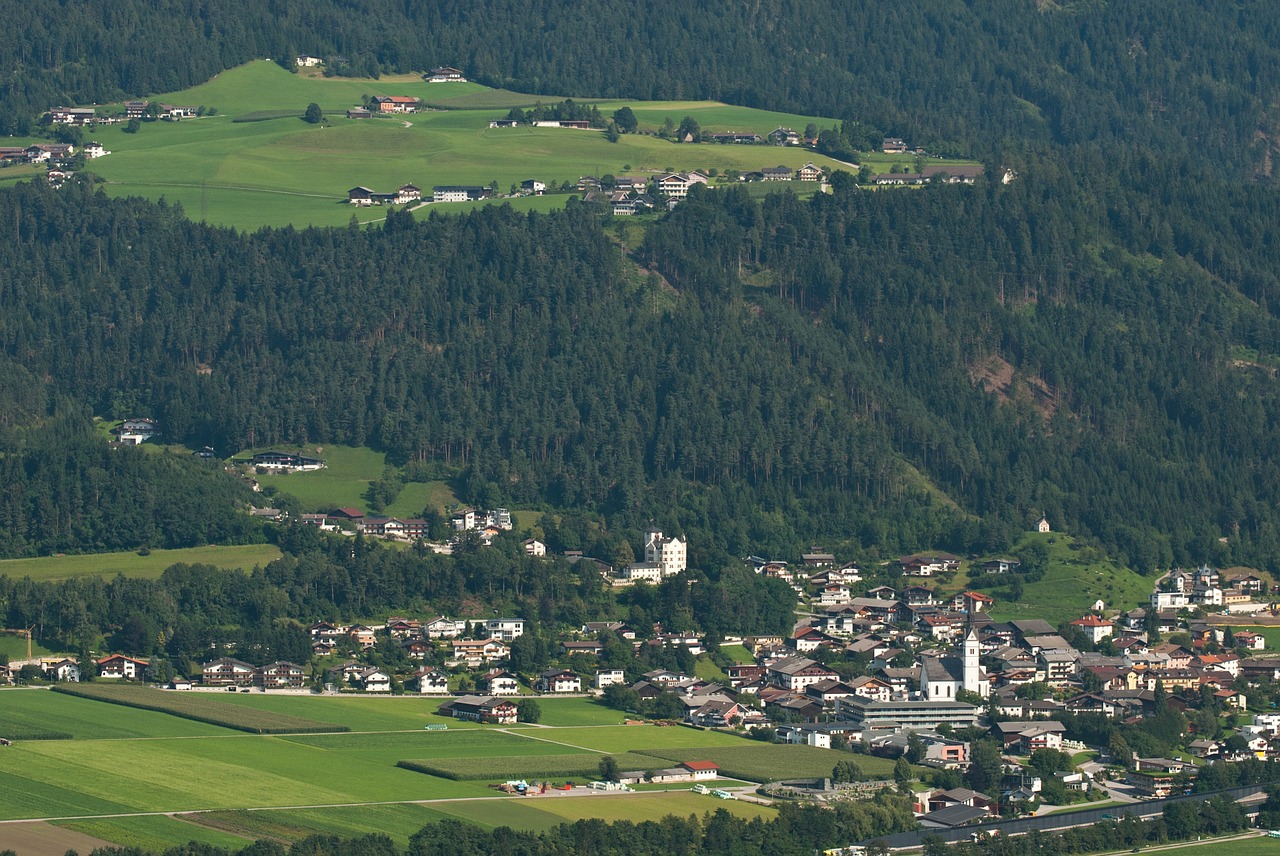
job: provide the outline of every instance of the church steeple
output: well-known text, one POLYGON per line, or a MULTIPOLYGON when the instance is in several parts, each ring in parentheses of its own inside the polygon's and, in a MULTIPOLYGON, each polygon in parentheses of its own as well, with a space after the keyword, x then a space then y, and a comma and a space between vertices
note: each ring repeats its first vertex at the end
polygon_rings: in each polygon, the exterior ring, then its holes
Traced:
POLYGON ((981 694, 980 645, 975 627, 970 625, 963 641, 963 688, 967 691, 981 694))

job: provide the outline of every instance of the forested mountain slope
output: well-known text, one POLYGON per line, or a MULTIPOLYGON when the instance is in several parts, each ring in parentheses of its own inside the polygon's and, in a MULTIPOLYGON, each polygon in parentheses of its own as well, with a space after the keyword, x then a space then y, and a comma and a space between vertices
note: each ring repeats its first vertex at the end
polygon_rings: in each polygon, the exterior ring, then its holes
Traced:
POLYGON ((929 544, 999 548, 999 531, 1045 511, 1063 526, 1099 537, 1140 568, 1204 559, 1280 566, 1276 359, 1280 337, 1268 306, 1275 298, 1277 201, 1264 187, 1220 180, 1191 162, 1083 148, 1032 160, 1016 182, 896 193, 848 191, 802 203, 785 194, 758 203, 742 192, 696 194, 650 232, 639 259, 662 276, 635 267, 586 209, 525 216, 497 208, 417 223, 400 213, 376 230, 268 230, 248 236, 191 223, 176 210, 64 188, 26 187, 0 192, 0 350, 23 373, 103 414, 123 400, 163 420, 170 438, 221 450, 309 440, 379 445, 400 459, 433 459, 464 469, 464 490, 502 501, 597 509, 635 528, 660 509, 660 524, 694 533, 707 568, 757 549, 792 551, 822 537, 889 552, 929 544), (957 510, 909 486, 904 461, 925 474, 961 506, 957 510))
POLYGON ((910 4, 801 0, 784 4, 600 0, 578 2, 369 0, 357 4, 330 0, 158 0, 64 0, 53 5, 13 4, 0 37, 0 132, 24 131, 35 115, 61 102, 90 103, 182 89, 247 60, 270 56, 289 63, 297 52, 344 58, 346 73, 361 75, 455 65, 482 82, 542 93, 665 99, 714 98, 737 104, 854 119, 865 124, 868 139, 890 132, 936 151, 994 159, 1016 141, 1126 143, 1185 153, 1201 151, 1236 176, 1268 174, 1279 121, 1280 21, 1270 0, 1167 0, 1156 13, 1143 0, 1082 0, 1074 2, 924 0, 910 4))

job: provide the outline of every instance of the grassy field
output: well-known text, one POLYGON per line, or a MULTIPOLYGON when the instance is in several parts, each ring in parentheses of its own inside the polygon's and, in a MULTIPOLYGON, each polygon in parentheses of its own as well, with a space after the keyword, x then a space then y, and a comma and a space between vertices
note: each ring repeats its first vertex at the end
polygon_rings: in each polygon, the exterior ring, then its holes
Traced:
MULTIPOLYGON (((1017 604, 1001 597, 999 591, 983 590, 997 598, 989 614, 997 621, 1040 618, 1056 626, 1063 621, 1078 618, 1090 609, 1096 600, 1101 599, 1108 608, 1127 609, 1146 602, 1154 585, 1154 579, 1141 576, 1130 569, 1119 566, 1092 548, 1081 545, 1070 536, 1059 533, 1042 534, 1030 532, 1011 552, 1016 555, 1019 547, 1033 540, 1040 540, 1049 547, 1049 569, 1039 582, 1026 585, 1022 599, 1017 604)), ((955 584, 962 587, 966 582, 961 574, 955 584)))
MULTIPOLYGON (((409 837, 429 823, 453 816, 424 806, 402 804, 394 805, 292 810, 210 812, 184 816, 193 825, 197 824, 226 835, 294 841, 313 835, 336 835, 348 837, 374 833, 386 833, 402 848, 407 845, 409 837)), ((127 829, 129 819, 120 821, 127 829)))
MULTIPOLYGON (((281 449, 323 459, 326 464, 324 469, 301 473, 256 475, 256 479, 264 488, 271 487, 296 497, 307 511, 327 511, 337 507, 367 508, 366 492, 370 484, 382 476, 387 466, 385 454, 366 447, 327 445, 281 449)), ((395 516, 418 516, 428 505, 442 511, 458 501, 446 482, 434 481, 426 483, 408 483, 384 513, 395 516)), ((247 461, 253 451, 267 451, 263 449, 242 452, 234 459, 247 461)))
POLYGON ((133 552, 126 552, 0 560, 0 575, 17 579, 25 577, 43 581, 58 580, 87 576, 113 577, 119 574, 129 577, 152 579, 159 578, 164 570, 176 563, 207 564, 222 568, 252 568, 279 559, 281 552, 274 545, 213 546, 168 550, 155 548, 145 557, 133 552))
POLYGON ((571 699, 539 698, 538 703, 542 713, 540 723, 544 725, 557 726, 608 725, 620 725, 627 717, 622 713, 590 699, 571 699))
POLYGON ((312 720, 278 712, 248 709, 223 703, 218 696, 205 693, 181 692, 168 692, 134 684, 97 682, 93 683, 60 685, 55 692, 59 695, 66 695, 150 711, 255 734, 290 733, 346 730, 344 726, 312 720))
MULTIPOLYGON (((27 653, 27 641, 25 637, 14 634, 0 634, 0 654, 8 657, 10 661, 26 658, 27 653)), ((33 656, 42 656, 57 653, 41 645, 37 640, 33 640, 31 650, 33 656)))
MULTIPOLYGON (((191 218, 248 229, 269 225, 346 225, 354 215, 358 222, 381 222, 387 209, 379 206, 357 209, 346 203, 346 191, 357 184, 386 192, 410 182, 427 191, 435 184, 497 184, 501 193, 531 176, 556 185, 589 174, 641 174, 669 170, 707 169, 748 171, 781 164, 798 168, 808 161, 834 168, 845 166, 805 149, 758 146, 674 144, 651 135, 632 133, 610 144, 600 132, 550 128, 489 129, 489 121, 502 117, 510 106, 558 99, 492 90, 472 84, 426 84, 413 75, 373 80, 330 79, 289 73, 271 62, 257 61, 229 70, 190 90, 156 96, 157 100, 217 108, 217 115, 179 122, 147 123, 134 135, 115 125, 95 130, 95 137, 113 153, 94 161, 89 169, 106 180, 107 193, 161 198, 180 204, 191 218), (412 95, 447 108, 402 117, 347 121, 343 112, 367 95, 412 95), (313 126, 297 119, 310 101, 321 105, 330 121, 313 126), (234 121, 271 115, 283 117, 258 121, 234 121)), ((627 103, 646 129, 693 115, 707 131, 751 130, 764 134, 781 124, 802 130, 809 121, 830 127, 834 120, 756 110, 711 102, 618 102, 601 103, 606 114, 627 103)), ((567 195, 512 200, 513 207, 536 211, 564 205, 567 195)), ((469 204, 450 204, 429 210, 466 211, 469 204)))

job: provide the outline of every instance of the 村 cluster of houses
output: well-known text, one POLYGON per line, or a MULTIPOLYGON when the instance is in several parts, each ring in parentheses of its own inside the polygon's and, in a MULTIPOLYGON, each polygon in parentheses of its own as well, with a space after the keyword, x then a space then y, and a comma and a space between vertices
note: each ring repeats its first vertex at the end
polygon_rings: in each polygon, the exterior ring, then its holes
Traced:
POLYGON ((73 144, 53 143, 35 144, 23 147, 0 147, 0 163, 11 164, 66 164, 78 153, 89 159, 101 157, 111 154, 101 143, 91 141, 82 145, 78 150, 73 144))

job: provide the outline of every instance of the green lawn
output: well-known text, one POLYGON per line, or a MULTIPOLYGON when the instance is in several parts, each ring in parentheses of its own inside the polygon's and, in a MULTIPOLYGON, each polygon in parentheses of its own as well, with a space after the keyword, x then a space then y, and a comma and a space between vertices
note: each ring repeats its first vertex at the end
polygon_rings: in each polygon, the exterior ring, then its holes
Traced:
POLYGON ((721 645, 720 651, 738 664, 749 664, 754 663, 755 659, 753 655, 743 646, 738 643, 733 645, 721 645))
POLYGON ((538 704, 542 712, 540 723, 544 725, 557 726, 607 725, 620 725, 627 718, 625 714, 593 700, 585 698, 538 698, 538 704))
POLYGON ((124 552, 0 560, 0 575, 18 579, 25 577, 43 581, 58 580, 87 576, 115 577, 118 573, 128 577, 155 579, 167 568, 176 563, 207 564, 222 568, 250 568, 268 564, 282 555, 274 545, 213 546, 179 549, 152 549, 149 555, 141 556, 134 552, 124 552))
MULTIPOLYGON (((1180 854, 1204 854, 1204 856, 1228 852, 1233 856, 1275 856, 1280 853, 1280 839, 1271 839, 1261 835, 1249 838, 1244 838, 1217 840, 1212 839, 1197 843, 1171 845, 1166 848, 1180 854)), ((1149 848, 1143 848, 1143 852, 1147 852, 1149 848)))
MULTIPOLYGON (((14 634, 0 634, 0 655, 8 657, 10 661, 27 658, 27 638, 14 634)), ((38 640, 33 640, 31 650, 33 656, 42 656, 58 653, 41 645, 38 640)))
POLYGON ((223 693, 161 691, 151 687, 125 682, 98 681, 93 683, 63 684, 56 689, 56 694, 91 699, 119 706, 126 706, 257 734, 282 733, 307 733, 346 730, 343 726, 307 719, 282 712, 250 709, 221 702, 223 693))
MULTIPOLYGON (((503 116, 512 104, 540 99, 467 84, 426 84, 414 75, 363 81, 291 74, 271 62, 256 61, 224 72, 212 80, 184 92, 155 96, 169 102, 217 107, 218 115, 180 122, 145 123, 136 135, 124 133, 123 126, 103 127, 94 134, 113 154, 94 161, 90 169, 105 180, 108 194, 139 195, 180 203, 190 217, 251 230, 266 225, 346 225, 352 218, 365 223, 384 220, 386 207, 355 208, 346 203, 347 190, 359 184, 386 192, 410 182, 427 191, 435 184, 497 184, 500 194, 531 176, 558 184, 589 174, 638 174, 693 169, 749 171, 780 164, 798 167, 809 161, 835 169, 845 165, 798 147, 675 144, 650 135, 633 134, 610 144, 600 132, 550 128, 489 129, 489 121, 503 116), (394 118, 346 120, 343 112, 367 94, 412 95, 457 109, 436 110, 394 118), (314 126, 286 114, 301 113, 310 101, 321 105, 330 120, 314 126), (284 118, 237 122, 234 117, 250 114, 285 114, 284 118)), ((753 130, 763 134, 782 124, 802 130, 808 121, 829 127, 834 121, 707 102, 624 102, 602 103, 605 112, 630 103, 644 127, 658 127, 668 115, 678 122, 687 114, 696 118, 706 130, 753 130)), ((511 200, 519 210, 545 210, 565 204, 567 194, 511 200)), ((474 204, 431 205, 423 211, 463 212, 474 204)))

